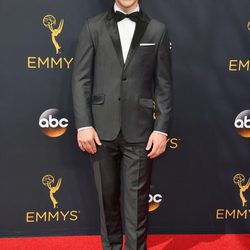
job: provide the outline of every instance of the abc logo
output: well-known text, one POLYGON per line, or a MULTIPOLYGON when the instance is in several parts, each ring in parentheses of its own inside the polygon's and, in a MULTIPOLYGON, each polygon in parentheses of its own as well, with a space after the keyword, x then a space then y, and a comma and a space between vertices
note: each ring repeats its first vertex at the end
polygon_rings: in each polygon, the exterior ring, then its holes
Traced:
POLYGON ((46 136, 51 137, 58 137, 62 135, 66 132, 68 125, 68 120, 65 118, 61 118, 60 113, 58 109, 49 109, 44 112, 41 115, 39 119, 39 125, 42 131, 46 136))
POLYGON ((155 210, 158 209, 162 200, 162 196, 161 194, 157 194, 151 195, 153 194, 149 194, 149 210, 150 212, 155 210))
POLYGON ((234 125, 236 127, 237 131, 241 136, 246 138, 250 138, 250 110, 245 110, 238 115, 235 120, 234 125))

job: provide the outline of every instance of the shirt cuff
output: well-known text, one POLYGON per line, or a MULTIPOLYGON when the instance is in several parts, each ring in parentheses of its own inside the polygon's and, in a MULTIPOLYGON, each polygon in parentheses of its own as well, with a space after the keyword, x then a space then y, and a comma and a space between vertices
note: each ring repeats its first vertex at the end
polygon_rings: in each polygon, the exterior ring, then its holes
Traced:
POLYGON ((82 127, 77 129, 78 132, 85 129, 90 128, 94 128, 91 126, 85 126, 87 127, 82 127))
POLYGON ((160 131, 155 130, 153 131, 167 136, 168 136, 168 134, 160 131))

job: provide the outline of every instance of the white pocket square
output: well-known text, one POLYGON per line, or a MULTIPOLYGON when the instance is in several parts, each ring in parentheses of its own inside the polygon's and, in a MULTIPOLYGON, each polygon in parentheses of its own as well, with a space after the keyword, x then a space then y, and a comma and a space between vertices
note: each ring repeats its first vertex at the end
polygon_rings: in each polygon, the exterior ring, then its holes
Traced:
POLYGON ((154 46, 156 44, 154 43, 140 43, 140 46, 154 46))

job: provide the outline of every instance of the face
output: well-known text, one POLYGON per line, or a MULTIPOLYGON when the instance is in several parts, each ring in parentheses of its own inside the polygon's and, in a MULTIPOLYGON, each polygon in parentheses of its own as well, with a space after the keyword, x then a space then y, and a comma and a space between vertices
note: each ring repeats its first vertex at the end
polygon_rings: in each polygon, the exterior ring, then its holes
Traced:
POLYGON ((124 7, 122 8, 128 9, 132 7, 137 5, 138 4, 138 0, 116 0, 116 2, 118 5, 119 6, 124 7))

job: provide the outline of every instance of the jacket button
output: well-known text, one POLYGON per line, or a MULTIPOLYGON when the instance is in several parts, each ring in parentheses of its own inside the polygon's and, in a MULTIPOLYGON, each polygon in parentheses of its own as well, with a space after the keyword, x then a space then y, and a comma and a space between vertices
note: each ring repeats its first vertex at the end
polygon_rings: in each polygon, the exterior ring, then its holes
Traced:
POLYGON ((123 81, 126 81, 128 79, 125 77, 124 76, 123 81))
POLYGON ((120 97, 118 99, 120 102, 120 97))

